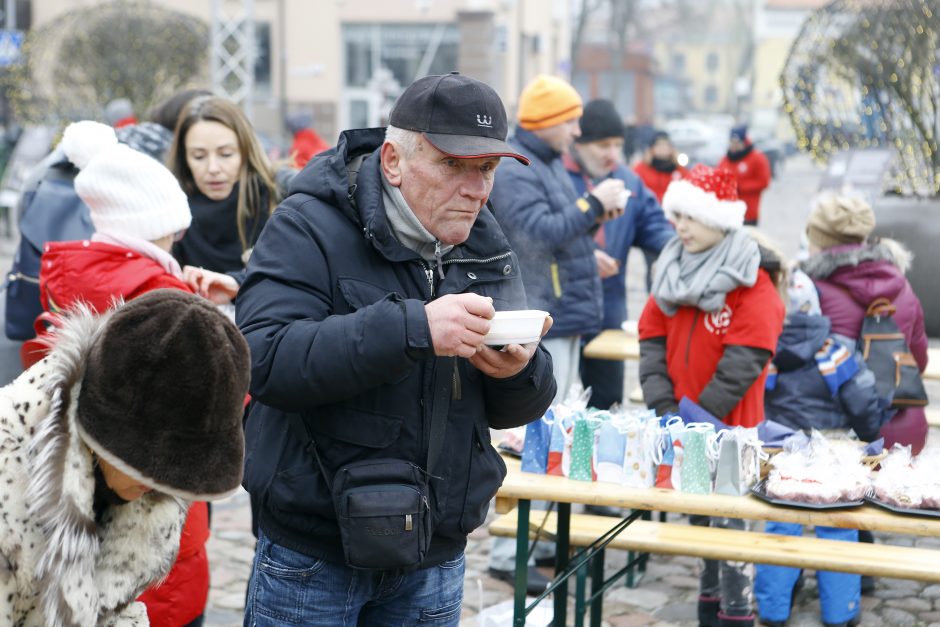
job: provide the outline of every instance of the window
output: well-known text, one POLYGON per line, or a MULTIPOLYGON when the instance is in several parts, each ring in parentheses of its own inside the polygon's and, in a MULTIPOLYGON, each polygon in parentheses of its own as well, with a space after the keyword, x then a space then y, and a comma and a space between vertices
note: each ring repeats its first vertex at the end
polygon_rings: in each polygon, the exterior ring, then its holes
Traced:
POLYGON ((704 100, 707 105, 715 105, 718 100, 718 91, 716 87, 712 85, 705 87, 704 96, 704 100))
POLYGON ((343 27, 346 87, 366 87, 379 68, 388 68, 399 85, 406 86, 421 76, 446 73, 457 68, 458 58, 458 31, 454 24, 350 24, 343 27))
POLYGON ((257 93, 267 95, 271 94, 272 87, 271 83, 272 69, 271 44, 271 25, 267 22, 255 22, 255 40, 254 49, 255 53, 254 66, 254 87, 257 93))
POLYGON ((682 53, 674 53, 671 60, 673 72, 678 73, 682 73, 685 68, 685 55, 682 53))
POLYGON ((719 62, 719 58, 718 54, 714 52, 710 52, 707 56, 706 61, 706 66, 708 71, 714 73, 718 68, 719 62))

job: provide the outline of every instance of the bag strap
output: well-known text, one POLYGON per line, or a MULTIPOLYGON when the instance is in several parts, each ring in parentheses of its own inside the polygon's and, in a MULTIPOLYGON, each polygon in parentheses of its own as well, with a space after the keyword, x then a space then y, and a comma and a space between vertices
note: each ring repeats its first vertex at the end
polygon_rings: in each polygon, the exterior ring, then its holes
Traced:
POLYGON ((871 302, 866 311, 866 316, 885 317, 891 316, 896 312, 896 308, 893 304, 891 300, 885 297, 880 297, 871 302))
MULTIPOLYGON (((437 478, 434 473, 442 451, 445 435, 447 418, 449 411, 449 402, 452 394, 450 373, 452 368, 442 367, 439 362, 434 374, 433 403, 429 429, 429 439, 425 472, 430 477, 437 478)), ((300 415, 292 412, 289 416, 290 426, 296 438, 307 442, 305 449, 313 454, 330 491, 333 492, 334 475, 326 470, 318 451, 315 439, 300 415)), ((455 357, 449 358, 437 358, 438 362, 445 361, 452 361, 456 365, 455 357)))

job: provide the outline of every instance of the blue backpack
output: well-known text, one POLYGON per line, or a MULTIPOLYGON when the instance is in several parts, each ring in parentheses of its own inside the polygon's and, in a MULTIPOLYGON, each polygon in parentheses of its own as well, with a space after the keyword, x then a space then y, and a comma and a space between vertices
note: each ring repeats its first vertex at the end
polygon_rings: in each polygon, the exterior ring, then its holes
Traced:
POLYGON ((21 237, 6 283, 5 335, 10 339, 23 341, 35 337, 34 323, 42 310, 39 286, 40 259, 46 242, 88 239, 94 231, 87 206, 83 203, 74 190, 74 178, 78 171, 71 163, 64 159, 49 166, 35 190, 26 190, 21 198, 19 225, 21 237))

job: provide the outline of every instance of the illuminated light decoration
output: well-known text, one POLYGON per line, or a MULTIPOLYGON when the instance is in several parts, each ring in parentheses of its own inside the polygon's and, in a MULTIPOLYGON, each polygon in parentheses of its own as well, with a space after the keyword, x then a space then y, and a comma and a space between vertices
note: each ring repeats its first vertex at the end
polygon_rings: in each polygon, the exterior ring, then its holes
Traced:
POLYGON ((784 97, 784 108, 795 130, 797 146, 823 164, 838 150, 869 147, 894 147, 896 159, 885 188, 904 194, 936 195, 940 189, 940 18, 931 7, 934 0, 836 0, 809 15, 792 46, 780 79, 784 97))

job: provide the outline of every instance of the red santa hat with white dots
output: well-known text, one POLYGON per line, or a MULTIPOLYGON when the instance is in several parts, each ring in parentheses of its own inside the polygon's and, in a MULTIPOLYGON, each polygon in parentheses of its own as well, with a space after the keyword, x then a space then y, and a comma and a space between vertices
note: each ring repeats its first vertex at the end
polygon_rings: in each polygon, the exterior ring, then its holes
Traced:
POLYGON ((738 229, 743 226, 746 204, 738 199, 736 178, 731 171, 724 169, 714 169, 699 163, 690 172, 688 178, 672 182, 665 193, 662 205, 667 217, 674 222, 677 214, 686 215, 705 225, 723 231, 738 229))

